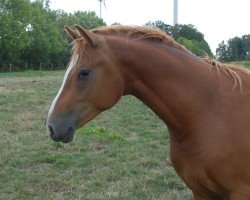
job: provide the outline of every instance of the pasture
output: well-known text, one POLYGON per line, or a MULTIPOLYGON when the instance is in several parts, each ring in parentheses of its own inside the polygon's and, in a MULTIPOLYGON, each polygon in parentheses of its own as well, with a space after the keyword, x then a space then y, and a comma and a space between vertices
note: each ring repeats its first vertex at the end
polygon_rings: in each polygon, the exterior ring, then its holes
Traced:
POLYGON ((169 159, 169 140, 166 126, 162 123, 154 113, 134 97, 126 96, 111 110, 107 111, 78 131, 73 142, 69 144, 56 143, 52 141, 46 132, 44 122, 51 102, 55 96, 62 82, 64 71, 42 72, 8 73, 0 74, 0 132, 1 136, 0 143, 0 199, 47 199, 88 199, 92 200, 99 199, 154 199, 185 200, 192 199, 191 193, 177 175, 174 170, 169 159))

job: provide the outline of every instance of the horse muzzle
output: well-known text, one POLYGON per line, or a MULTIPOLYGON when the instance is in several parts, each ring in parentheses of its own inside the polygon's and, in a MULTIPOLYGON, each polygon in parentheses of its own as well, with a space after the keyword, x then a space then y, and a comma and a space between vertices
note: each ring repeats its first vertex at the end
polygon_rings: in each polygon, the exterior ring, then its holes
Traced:
POLYGON ((47 129, 49 133, 52 140, 56 142, 59 142, 68 143, 72 141, 74 137, 75 130, 74 126, 67 123, 61 123, 59 124, 51 122, 48 122, 47 125, 47 129))

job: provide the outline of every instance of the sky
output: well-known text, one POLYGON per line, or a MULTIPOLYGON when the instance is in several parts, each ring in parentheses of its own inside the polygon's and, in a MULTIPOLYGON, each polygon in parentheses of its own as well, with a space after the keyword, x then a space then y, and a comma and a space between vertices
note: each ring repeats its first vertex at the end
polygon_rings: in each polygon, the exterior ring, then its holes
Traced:
MULTIPOLYGON (((220 42, 237 36, 241 37, 243 35, 250 34, 250 0, 238 0, 236 1, 230 0, 178 0, 179 7, 178 22, 180 24, 193 24, 198 30, 204 34, 206 40, 214 53, 220 42)), ((102 17, 107 24, 110 25, 116 22, 126 25, 144 25, 149 21, 153 21, 160 20, 167 24, 173 24, 173 0, 126 0, 106 0, 106 8, 103 6, 102 13, 102 17)), ((82 11, 95 11, 99 17, 100 4, 98 0, 51 0, 51 9, 62 9, 67 12, 82 11)))

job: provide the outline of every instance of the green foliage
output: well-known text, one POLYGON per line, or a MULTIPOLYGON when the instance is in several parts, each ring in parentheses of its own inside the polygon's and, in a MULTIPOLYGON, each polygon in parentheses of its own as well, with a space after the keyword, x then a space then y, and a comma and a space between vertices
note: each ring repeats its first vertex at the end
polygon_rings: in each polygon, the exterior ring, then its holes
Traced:
MULTIPOLYGON (((204 40, 200 41, 194 40, 190 40, 186 38, 182 37, 179 37, 177 40, 177 42, 184 46, 189 50, 195 54, 195 55, 200 56, 204 56, 208 53, 206 52, 210 52, 210 49, 206 41, 204 40)), ((209 54, 210 56, 212 55, 210 54, 209 54)))
POLYGON ((0 28, 1 26, 0 33, 0 64, 4 62, 6 63, 10 63, 14 60, 13 64, 18 64, 21 62, 20 57, 21 52, 25 47, 29 45, 29 40, 28 35, 26 31, 26 28, 28 24, 28 18, 30 14, 28 7, 29 7, 29 0, 1 0, 0 3, 0 28))
POLYGON ((192 25, 188 24, 190 25, 182 25, 178 24, 174 26, 171 31, 173 36, 176 40, 181 37, 184 37, 189 40, 204 41, 204 35, 200 32, 192 25))
POLYGON ((241 37, 235 37, 231 39, 230 38, 226 44, 225 41, 223 41, 221 42, 216 50, 216 54, 218 59, 225 62, 240 61, 250 61, 250 34, 248 35, 244 35, 241 37))
POLYGON ((75 24, 81 24, 84 28, 88 29, 92 29, 98 27, 98 26, 102 26, 106 25, 103 20, 103 19, 97 17, 95 13, 96 12, 87 12, 77 11, 77 13, 76 11, 72 17, 76 18, 75 19, 75 24))
POLYGON ((96 129, 92 129, 82 132, 82 135, 96 135, 102 137, 111 141, 120 140, 120 141, 124 140, 124 137, 115 130, 113 130, 102 128, 98 128, 96 129))
POLYGON ((33 1, 29 0, 0 0, 0 59, 0 67, 12 64, 14 68, 25 69, 26 65, 33 66, 33 69, 38 69, 41 64, 46 67, 54 66, 58 66, 60 67, 65 66, 69 59, 70 50, 68 46, 71 41, 65 32, 63 27, 66 25, 72 26, 76 24, 79 24, 88 29, 106 25, 102 19, 98 18, 94 12, 84 12, 78 11, 73 14, 69 14, 61 10, 50 10, 50 0, 37 0, 33 1))
POLYGON ((156 27, 164 31, 169 35, 173 37, 172 32, 172 28, 174 28, 170 25, 166 24, 162 21, 159 20, 154 22, 151 21, 146 23, 147 26, 156 27))
POLYGON ((228 49, 227 44, 225 44, 225 41, 222 41, 218 46, 218 48, 216 50, 216 55, 219 60, 222 61, 226 62, 230 60, 230 57, 228 49))
POLYGON ((184 46, 192 52, 198 56, 202 56, 206 55, 213 56, 210 48, 208 44, 204 38, 204 35, 200 32, 192 25, 182 25, 178 24, 174 26, 168 25, 161 21, 157 21, 153 22, 149 22, 145 25, 161 28, 160 29, 165 31, 168 35, 172 36, 176 41, 184 46))
POLYGON ((57 17, 55 12, 47 10, 43 7, 43 3, 39 2, 40 1, 36 1, 32 3, 33 10, 32 8, 32 16, 30 19, 30 23, 28 33, 30 40, 30 44, 24 51, 22 55, 23 62, 31 62, 35 66, 39 66, 39 64, 43 62, 46 65, 57 64, 54 62, 59 62, 61 58, 60 56, 65 52, 65 45, 64 40, 60 41, 60 33, 58 29, 57 24, 56 17, 57 17))

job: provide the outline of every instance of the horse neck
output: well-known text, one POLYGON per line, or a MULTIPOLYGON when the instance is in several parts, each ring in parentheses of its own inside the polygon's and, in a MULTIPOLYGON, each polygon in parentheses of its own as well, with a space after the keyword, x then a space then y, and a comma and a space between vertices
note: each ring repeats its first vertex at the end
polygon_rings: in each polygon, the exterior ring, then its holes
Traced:
POLYGON ((127 43, 123 43, 117 40, 118 45, 113 45, 113 53, 117 59, 123 75, 125 84, 125 94, 129 94, 135 96, 147 105, 167 124, 169 128, 176 131, 185 129, 185 127, 192 124, 200 118, 202 114, 208 110, 210 106, 208 106, 214 99, 215 93, 213 88, 216 87, 216 81, 209 76, 209 68, 202 60, 183 50, 180 50, 165 44, 153 44, 156 42, 140 41, 140 40, 127 43))

